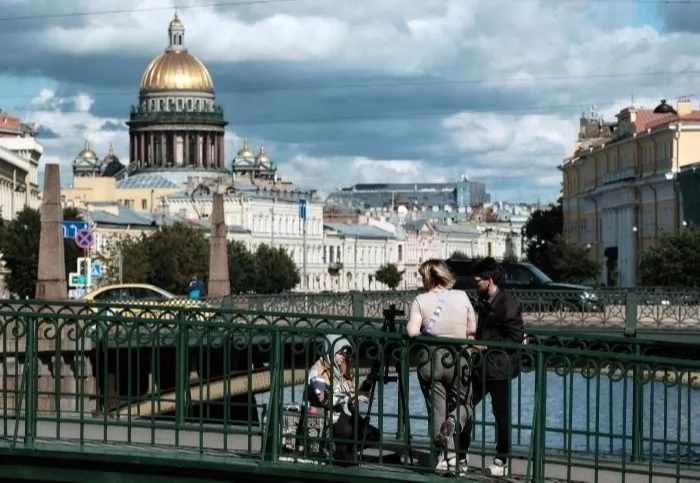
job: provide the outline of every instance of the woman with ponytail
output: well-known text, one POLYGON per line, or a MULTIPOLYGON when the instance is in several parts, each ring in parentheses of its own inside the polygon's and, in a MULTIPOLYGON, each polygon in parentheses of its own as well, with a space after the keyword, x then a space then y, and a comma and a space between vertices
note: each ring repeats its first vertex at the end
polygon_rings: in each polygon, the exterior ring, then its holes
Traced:
MULTIPOLYGON (((419 353, 418 379, 425 398, 429 416, 432 420, 433 436, 440 458, 435 470, 442 471, 452 470, 456 465, 456 457, 448 457, 446 453, 448 443, 464 427, 471 416, 472 408, 470 398, 471 392, 471 381, 463 375, 469 374, 465 351, 457 346, 450 347, 427 347, 419 353)), ((473 339, 476 331, 476 314, 470 300, 464 291, 452 289, 456 280, 444 262, 435 258, 422 263, 418 270, 426 292, 417 296, 411 304, 407 326, 407 335, 412 338, 423 334, 441 337, 461 339, 473 339)), ((461 466, 466 470, 466 461, 460 461, 461 466)))

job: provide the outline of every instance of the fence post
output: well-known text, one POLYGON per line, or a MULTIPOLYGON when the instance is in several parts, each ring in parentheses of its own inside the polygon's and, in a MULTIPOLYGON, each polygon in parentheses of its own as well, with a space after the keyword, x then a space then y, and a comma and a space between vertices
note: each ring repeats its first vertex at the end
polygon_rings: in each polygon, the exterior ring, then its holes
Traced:
POLYGON ((268 403, 269 416, 268 421, 271 431, 269 432, 271 445, 270 452, 271 462, 278 462, 280 455, 280 448, 282 441, 281 419, 283 402, 281 397, 283 393, 282 382, 282 375, 284 371, 283 346, 281 334, 279 330, 274 330, 272 334, 272 347, 270 365, 270 395, 268 403))
MULTIPOLYGON (((26 382, 25 425, 25 444, 34 444, 36 435, 37 415, 37 399, 38 379, 37 374, 38 356, 37 333, 38 330, 36 317, 27 315, 26 318, 26 340, 25 355, 24 372, 23 376, 26 382)), ((16 411, 21 411, 21 407, 16 407, 16 411)))
POLYGON ((187 408, 189 397, 189 352, 188 329, 184 315, 184 311, 180 310, 177 317, 178 321, 178 329, 175 342, 176 374, 175 411, 175 419, 176 427, 184 425, 187 412, 187 408))
POLYGON ((624 332, 625 336, 634 337, 636 336, 637 323, 638 319, 638 295, 635 289, 626 291, 625 296, 625 327, 624 332))
MULTIPOLYGON (((643 381, 643 370, 640 364, 636 362, 633 369, 632 422, 632 462, 638 462, 642 460, 643 450, 644 416, 643 406, 644 402, 643 381)), ((635 356, 641 357, 641 350, 639 344, 635 344, 635 356)))
POLYGON ((352 306, 352 316, 356 318, 362 318, 365 316, 364 311, 364 304, 365 294, 361 292, 354 292, 351 294, 352 306))
POLYGON ((532 482, 544 481, 544 461, 546 430, 547 376, 547 363, 542 351, 537 351, 535 363, 535 400, 533 417, 531 458, 532 464, 532 482))

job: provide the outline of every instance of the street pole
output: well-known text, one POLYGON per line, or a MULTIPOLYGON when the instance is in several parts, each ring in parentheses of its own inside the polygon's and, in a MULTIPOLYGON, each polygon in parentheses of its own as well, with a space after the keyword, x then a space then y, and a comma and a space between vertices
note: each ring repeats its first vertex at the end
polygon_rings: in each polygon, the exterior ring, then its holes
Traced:
POLYGON ((303 222, 303 286, 305 291, 308 291, 307 270, 307 251, 306 247, 307 237, 307 219, 305 215, 303 222))

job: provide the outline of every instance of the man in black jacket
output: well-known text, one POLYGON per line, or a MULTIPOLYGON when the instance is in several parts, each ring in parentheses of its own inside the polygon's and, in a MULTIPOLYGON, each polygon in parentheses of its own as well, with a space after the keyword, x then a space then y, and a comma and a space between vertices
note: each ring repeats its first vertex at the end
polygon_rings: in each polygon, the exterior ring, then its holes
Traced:
MULTIPOLYGON (((476 369, 473 385, 473 403, 475 407, 487 394, 491 395, 492 409, 496 425, 496 445, 497 453, 492 464, 485 470, 489 475, 504 476, 508 473, 508 459, 511 447, 510 395, 512 378, 519 373, 519 355, 516 350, 508 350, 477 345, 483 356, 480 367, 476 369)), ((482 341, 514 342, 521 343, 524 335, 521 304, 512 294, 499 288, 502 274, 500 265, 495 259, 488 257, 476 264, 473 269, 474 279, 479 297, 476 339, 482 341)), ((461 467, 467 467, 466 453, 470 444, 473 420, 468 422, 460 436, 461 467)))

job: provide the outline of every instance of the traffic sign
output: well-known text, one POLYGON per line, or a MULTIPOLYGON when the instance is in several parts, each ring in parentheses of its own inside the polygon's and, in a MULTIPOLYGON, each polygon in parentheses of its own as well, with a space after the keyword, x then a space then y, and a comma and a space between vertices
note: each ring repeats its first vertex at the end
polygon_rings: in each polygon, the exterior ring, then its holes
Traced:
POLYGON ((307 200, 303 199, 299 199, 298 207, 299 209, 299 218, 303 220, 306 220, 307 216, 307 200))
POLYGON ((103 273, 103 267, 102 263, 98 262, 92 262, 91 267, 91 278, 97 278, 102 277, 103 273))
POLYGON ((69 275, 69 287, 80 287, 85 286, 87 279, 86 275, 76 272, 70 272, 69 275))
POLYGON ((72 288, 74 289, 70 289, 68 294, 70 299, 79 299, 83 297, 86 293, 87 292, 85 288, 72 288))
POLYGON ((63 222, 62 230, 64 238, 71 238, 75 239, 77 235, 78 231, 88 229, 88 223, 84 221, 72 220, 67 220, 63 222))
POLYGON ((75 241, 78 247, 85 249, 92 247, 94 244, 94 235, 89 229, 85 228, 78 231, 75 236, 75 241))

